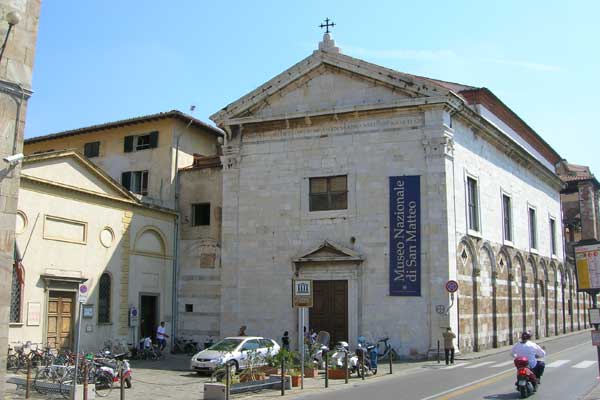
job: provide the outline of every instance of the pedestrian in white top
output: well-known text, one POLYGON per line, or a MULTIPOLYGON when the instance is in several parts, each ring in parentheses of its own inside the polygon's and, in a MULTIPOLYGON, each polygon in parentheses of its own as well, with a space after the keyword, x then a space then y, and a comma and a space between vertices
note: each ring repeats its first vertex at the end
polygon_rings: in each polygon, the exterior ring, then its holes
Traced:
POLYGON ((544 371, 545 367, 545 362, 537 359, 545 357, 545 351, 538 345, 530 340, 532 334, 528 331, 521 334, 521 342, 517 343, 512 347, 511 354, 515 357, 527 357, 529 365, 529 367, 537 377, 539 382, 544 371))
POLYGON ((160 347, 160 350, 163 351, 166 346, 166 338, 170 337, 166 333, 165 322, 161 320, 160 326, 157 328, 156 337, 160 347))

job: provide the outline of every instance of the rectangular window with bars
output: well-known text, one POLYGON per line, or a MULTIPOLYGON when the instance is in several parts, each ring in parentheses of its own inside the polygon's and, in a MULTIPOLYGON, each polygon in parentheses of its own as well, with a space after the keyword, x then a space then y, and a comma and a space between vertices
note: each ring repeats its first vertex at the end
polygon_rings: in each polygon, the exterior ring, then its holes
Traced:
POLYGON ((21 322, 21 312, 22 306, 21 302, 22 298, 22 284, 19 278, 17 267, 18 266, 14 266, 13 268, 11 290, 10 315, 10 323, 17 323, 21 322))
POLYGON ((468 216, 468 228, 473 231, 480 232, 479 215, 478 183, 477 180, 471 177, 467 177, 467 194, 468 216))
POLYGON ((348 192, 347 187, 347 175, 339 175, 341 176, 321 177, 310 178, 309 183, 310 187, 309 192, 309 211, 347 210, 347 196, 348 192))

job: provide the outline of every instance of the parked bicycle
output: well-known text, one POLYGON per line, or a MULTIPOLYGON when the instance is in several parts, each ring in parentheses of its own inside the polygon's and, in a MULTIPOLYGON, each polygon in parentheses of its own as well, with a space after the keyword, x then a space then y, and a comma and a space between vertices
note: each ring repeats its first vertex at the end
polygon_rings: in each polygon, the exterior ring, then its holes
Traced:
POLYGON ((389 342, 390 338, 386 337, 377 341, 377 357, 378 361, 387 360, 391 359, 393 361, 398 359, 398 355, 389 342))
POLYGON ((197 346, 198 344, 195 340, 179 337, 175 339, 174 344, 172 351, 174 353, 182 353, 190 355, 196 354, 197 350, 197 346))

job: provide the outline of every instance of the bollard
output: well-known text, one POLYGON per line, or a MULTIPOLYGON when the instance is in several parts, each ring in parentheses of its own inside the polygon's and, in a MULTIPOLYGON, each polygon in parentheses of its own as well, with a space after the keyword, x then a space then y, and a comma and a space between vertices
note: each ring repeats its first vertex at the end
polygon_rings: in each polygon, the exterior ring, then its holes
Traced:
POLYGON ((225 399, 228 400, 230 399, 230 395, 231 377, 231 368, 229 364, 225 364, 226 371, 225 372, 225 399))
POLYGON ((26 389, 25 398, 28 399, 30 398, 31 375, 31 360, 28 360, 27 365, 26 385, 26 389))
POLYGON ((437 340, 437 362, 439 365, 440 361, 440 342, 441 341, 437 340))
POLYGON ((285 394, 285 383, 286 385, 285 378, 285 360, 282 356, 281 365, 281 396, 284 396, 285 394))
POLYGON ((88 380, 89 382, 88 373, 88 363, 86 363, 84 364, 83 373, 83 400, 88 400, 88 380))
POLYGON ((119 366, 119 370, 120 388, 120 400, 125 400, 124 380, 123 367, 123 362, 120 362, 119 366))
POLYGON ((389 361, 389 374, 393 374, 393 370, 392 363, 393 362, 392 357, 392 352, 390 351, 388 355, 389 361))
POLYGON ((365 366, 366 352, 362 352, 361 363, 361 376, 362 380, 365 380, 365 366))
POLYGON ((345 369, 345 384, 348 384, 349 376, 349 369, 348 360, 349 356, 348 351, 345 351, 345 359, 344 363, 345 369))
POLYGON ((326 352, 324 352, 325 360, 325 388, 328 388, 328 369, 329 365, 328 360, 329 362, 328 357, 326 352))

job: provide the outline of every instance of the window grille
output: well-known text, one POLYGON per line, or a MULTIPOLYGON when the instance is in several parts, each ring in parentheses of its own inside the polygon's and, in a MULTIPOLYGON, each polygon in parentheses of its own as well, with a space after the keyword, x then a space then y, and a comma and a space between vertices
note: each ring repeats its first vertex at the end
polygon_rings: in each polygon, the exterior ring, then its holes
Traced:
POLYGON ((10 322, 21 322, 21 304, 22 284, 19 279, 17 270, 17 266, 13 266, 11 293, 10 314, 10 322))
POLYGON ((109 274, 105 273, 101 276, 99 283, 99 290, 98 313, 98 323, 109 323, 110 321, 111 290, 111 279, 109 274))

